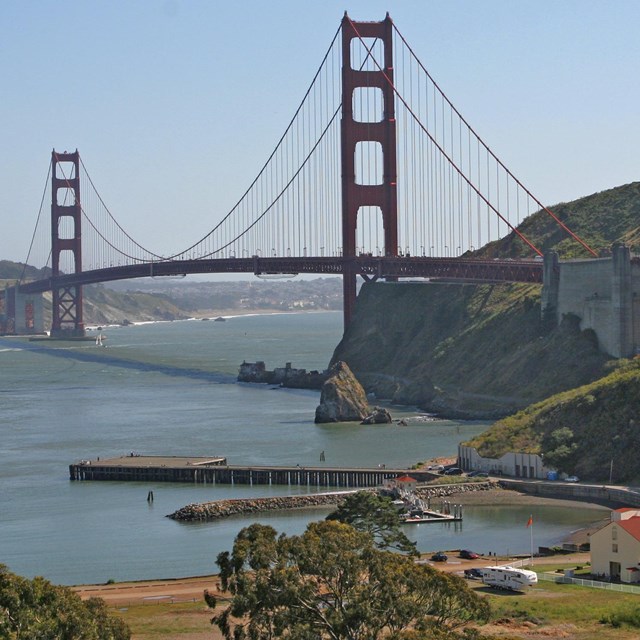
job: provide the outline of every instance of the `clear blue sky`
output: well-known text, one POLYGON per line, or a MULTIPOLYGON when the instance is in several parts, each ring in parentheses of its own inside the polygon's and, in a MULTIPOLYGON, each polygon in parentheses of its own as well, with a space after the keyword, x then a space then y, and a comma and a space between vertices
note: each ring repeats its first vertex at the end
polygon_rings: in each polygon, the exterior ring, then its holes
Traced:
POLYGON ((252 0, 229 2, 210 0, 3 0, 0 4, 1 149, 0 184, 0 259, 24 260, 42 196, 51 150, 79 150, 99 192, 123 226, 144 244, 164 254, 182 248, 208 231, 251 181, 283 131, 337 29, 345 8, 355 20, 382 20, 387 10, 422 62, 465 117, 511 169, 544 203, 553 204, 640 179, 640 45, 638 38, 640 3, 636 0, 402 0, 319 0, 252 0))

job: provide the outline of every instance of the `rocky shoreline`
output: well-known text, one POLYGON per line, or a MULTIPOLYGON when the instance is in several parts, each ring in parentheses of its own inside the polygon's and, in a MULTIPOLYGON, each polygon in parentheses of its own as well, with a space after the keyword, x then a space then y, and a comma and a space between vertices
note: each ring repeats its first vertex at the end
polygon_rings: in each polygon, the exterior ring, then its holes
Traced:
MULTIPOLYGON (((278 510, 286 510, 337 505, 354 491, 337 492, 303 495, 232 499, 189 504, 166 516, 177 521, 203 521, 214 520, 235 515, 243 515, 278 510)), ((497 488, 496 483, 490 481, 474 483, 417 487, 416 493, 420 498, 433 500, 463 493, 493 490, 497 488)))

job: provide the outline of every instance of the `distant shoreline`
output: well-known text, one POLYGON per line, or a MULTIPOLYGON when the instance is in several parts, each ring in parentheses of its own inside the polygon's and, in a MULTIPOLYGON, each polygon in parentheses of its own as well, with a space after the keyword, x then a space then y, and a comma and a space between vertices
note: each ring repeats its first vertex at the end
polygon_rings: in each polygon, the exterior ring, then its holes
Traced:
POLYGON ((114 323, 94 324, 88 325, 84 328, 90 332, 132 326, 141 326, 160 323, 165 324, 180 322, 188 322, 208 320, 213 321, 220 317, 226 320, 241 317, 249 317, 281 315, 318 314, 335 313, 342 313, 341 310, 322 309, 308 310, 303 309, 297 310, 286 310, 248 309, 243 308, 239 309, 207 310, 198 311, 193 316, 172 320, 160 319, 131 321, 126 324, 120 323, 114 323))
POLYGON ((218 317, 228 319, 236 317, 253 316, 282 315, 311 314, 338 313, 342 313, 342 310, 320 309, 278 310, 258 309, 243 309, 228 309, 219 311, 211 310, 205 310, 197 312, 190 320, 201 320, 205 318, 213 320, 218 317))

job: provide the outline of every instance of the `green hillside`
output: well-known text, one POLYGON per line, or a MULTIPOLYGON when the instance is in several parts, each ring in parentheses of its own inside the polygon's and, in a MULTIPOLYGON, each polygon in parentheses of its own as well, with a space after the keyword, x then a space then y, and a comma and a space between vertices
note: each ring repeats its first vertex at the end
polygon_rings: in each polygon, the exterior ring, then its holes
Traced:
MULTIPOLYGON (((552 212, 567 226, 597 252, 606 251, 615 241, 623 241, 633 249, 640 250, 640 182, 635 182, 587 196, 568 203, 561 203, 551 207, 552 212)), ((524 220, 519 229, 531 242, 544 252, 552 249, 558 252, 561 258, 590 257, 589 253, 571 238, 567 234, 545 211, 539 211, 524 220)), ((530 257, 531 250, 513 233, 500 240, 487 245, 474 254, 479 257, 498 257, 507 258, 530 257)))
POLYGON ((23 263, 18 263, 7 260, 0 260, 0 285, 13 284, 18 280, 36 280, 50 276, 51 270, 47 268, 39 269, 23 263))
POLYGON ((640 465, 638 459, 640 442, 640 359, 618 361, 608 375, 591 383, 550 397, 494 424, 491 429, 467 443, 477 448, 482 456, 497 457, 510 450, 526 451, 543 454, 546 463, 563 471, 596 481, 607 481, 613 468, 613 481, 630 483, 640 481, 640 465))

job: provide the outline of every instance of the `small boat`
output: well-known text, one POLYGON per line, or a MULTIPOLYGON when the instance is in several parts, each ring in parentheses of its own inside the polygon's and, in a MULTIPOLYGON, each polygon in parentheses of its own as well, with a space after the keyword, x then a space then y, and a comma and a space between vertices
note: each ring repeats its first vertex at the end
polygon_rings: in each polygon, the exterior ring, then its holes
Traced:
POLYGON ((96 338, 95 344, 97 345, 95 346, 107 346, 103 344, 106 339, 106 336, 102 336, 104 335, 101 333, 99 333, 96 338))

